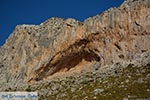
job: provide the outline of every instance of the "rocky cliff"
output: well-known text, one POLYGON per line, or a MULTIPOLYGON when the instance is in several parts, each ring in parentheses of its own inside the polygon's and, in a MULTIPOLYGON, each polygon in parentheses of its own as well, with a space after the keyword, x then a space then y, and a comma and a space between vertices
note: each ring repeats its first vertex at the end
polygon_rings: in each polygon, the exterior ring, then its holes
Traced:
POLYGON ((38 82, 44 80, 50 80, 50 77, 59 73, 80 73, 92 67, 96 70, 102 66, 115 64, 119 64, 123 66, 127 63, 131 63, 137 66, 144 66, 150 63, 150 0, 125 0, 121 6, 117 8, 112 8, 104 12, 93 17, 91 17, 82 22, 76 20, 71 18, 66 19, 56 18, 51 18, 47 20, 39 25, 18 25, 13 32, 9 37, 5 44, 0 48, 0 80, 0 84, 4 84, 18 85, 19 82, 31 83, 38 82))

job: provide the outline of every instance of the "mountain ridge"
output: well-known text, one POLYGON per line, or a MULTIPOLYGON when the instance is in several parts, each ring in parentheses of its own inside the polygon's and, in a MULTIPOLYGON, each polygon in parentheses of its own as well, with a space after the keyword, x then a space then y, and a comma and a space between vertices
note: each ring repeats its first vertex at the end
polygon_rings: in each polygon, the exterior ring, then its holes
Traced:
POLYGON ((43 81, 50 81, 53 76, 65 77, 70 75, 79 74, 83 73, 87 71, 101 71, 100 69, 104 66, 112 66, 110 65, 122 66, 122 68, 132 65, 137 67, 142 66, 148 66, 150 62, 150 12, 150 0, 126 0, 120 7, 116 8, 112 8, 102 13, 84 20, 84 23, 71 18, 65 19, 57 18, 51 18, 47 20, 39 25, 18 25, 8 39, 5 44, 1 47, 0 52, 0 72, 1 78, 0 84, 4 84, 1 86, 5 86, 7 84, 11 87, 16 87, 22 84, 33 84, 39 83, 43 81))

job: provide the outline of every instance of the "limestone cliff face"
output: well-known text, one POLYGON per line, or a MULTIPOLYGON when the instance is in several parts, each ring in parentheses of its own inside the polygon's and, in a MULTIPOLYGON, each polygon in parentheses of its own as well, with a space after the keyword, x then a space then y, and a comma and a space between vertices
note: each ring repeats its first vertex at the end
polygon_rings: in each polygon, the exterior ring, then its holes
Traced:
MULTIPOLYGON (((22 80, 26 82, 39 81, 45 79, 54 74, 61 71, 68 71, 72 69, 72 68, 81 67, 87 68, 97 62, 102 66, 102 65, 118 63, 120 62, 121 64, 126 61, 131 61, 138 58, 141 54, 145 53, 150 54, 150 0, 126 0, 120 7, 116 8, 112 8, 108 10, 103 13, 87 19, 83 22, 80 22, 74 19, 68 18, 70 19, 53 18, 49 19, 43 23, 39 25, 18 25, 13 32, 6 42, 4 46, 1 47, 0 52, 0 69, 2 78, 4 82, 8 82, 12 81, 16 84, 18 81, 22 80), (7 71, 7 74, 3 73, 7 71)), ((150 63, 150 58, 146 62, 150 63)))

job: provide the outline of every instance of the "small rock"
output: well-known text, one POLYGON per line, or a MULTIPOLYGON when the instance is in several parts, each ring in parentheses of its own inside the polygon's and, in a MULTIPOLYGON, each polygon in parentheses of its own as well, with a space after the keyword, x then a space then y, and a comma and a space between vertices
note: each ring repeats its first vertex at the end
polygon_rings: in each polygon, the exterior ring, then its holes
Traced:
POLYGON ((71 92, 74 92, 76 89, 77 88, 71 88, 71 92))
POLYGON ((94 99, 97 99, 96 95, 95 97, 94 95, 94 99))
POLYGON ((128 83, 129 81, 129 79, 126 79, 125 82, 128 83))
POLYGON ((58 87, 57 85, 53 85, 51 88, 53 91, 59 88, 58 87))
POLYGON ((123 100, 128 100, 128 98, 123 98, 123 100))
POLYGON ((143 78, 140 78, 136 81, 139 83, 144 83, 144 82, 143 78))
POLYGON ((72 27, 78 26, 79 22, 72 18, 68 18, 66 21, 66 24, 72 27))
POLYGON ((105 90, 103 89, 95 89, 94 91, 94 95, 97 95, 103 92, 105 90))

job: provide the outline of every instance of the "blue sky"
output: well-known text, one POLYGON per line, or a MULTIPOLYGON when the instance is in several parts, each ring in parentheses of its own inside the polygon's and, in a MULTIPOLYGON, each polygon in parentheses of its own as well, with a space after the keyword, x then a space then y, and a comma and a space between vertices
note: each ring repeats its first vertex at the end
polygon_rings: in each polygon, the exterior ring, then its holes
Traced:
POLYGON ((80 21, 83 21, 87 18, 91 16, 94 16, 112 7, 117 7, 125 0, 0 0, 0 45, 4 44, 9 35, 12 33, 16 25, 27 24, 39 24, 44 21, 52 17, 70 18, 74 18, 80 21))

